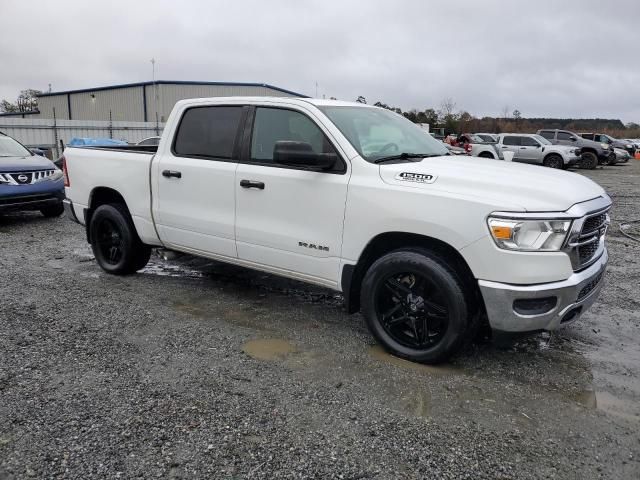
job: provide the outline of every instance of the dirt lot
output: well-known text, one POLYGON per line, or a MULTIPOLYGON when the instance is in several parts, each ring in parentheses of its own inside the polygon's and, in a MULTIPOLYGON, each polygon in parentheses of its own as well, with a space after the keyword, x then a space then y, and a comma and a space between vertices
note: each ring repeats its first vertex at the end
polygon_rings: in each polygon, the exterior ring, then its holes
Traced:
POLYGON ((611 258, 607 285, 596 305, 578 322, 552 335, 538 334, 505 349, 491 344, 476 344, 449 365, 436 368, 416 365, 388 356, 375 346, 360 316, 347 316, 336 293, 187 256, 167 262, 156 258, 143 273, 122 278, 106 275, 95 264, 85 243, 83 229, 65 219, 47 220, 35 213, 0 216, 0 478, 378 478, 580 478, 640 479, 640 245, 619 234, 618 222, 640 218, 640 161, 627 164, 586 173, 609 191, 615 203, 609 240, 611 258))

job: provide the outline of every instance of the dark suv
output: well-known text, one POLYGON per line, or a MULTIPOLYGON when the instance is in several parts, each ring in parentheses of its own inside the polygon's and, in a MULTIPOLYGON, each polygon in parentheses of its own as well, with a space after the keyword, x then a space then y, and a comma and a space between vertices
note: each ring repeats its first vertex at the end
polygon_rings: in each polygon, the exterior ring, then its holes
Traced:
POLYGON ((567 130, 551 129, 538 130, 537 133, 547 139, 553 144, 560 145, 574 146, 581 149, 581 159, 580 164, 581 168, 594 169, 600 164, 606 164, 610 165, 616 163, 616 156, 612 147, 606 143, 600 143, 592 140, 588 140, 573 132, 567 130))
POLYGON ((606 134, 600 133, 581 133, 580 135, 584 138, 588 140, 592 140, 596 142, 608 144, 612 147, 621 149, 626 150, 632 157, 635 153, 635 147, 633 143, 626 140, 616 139, 606 134))

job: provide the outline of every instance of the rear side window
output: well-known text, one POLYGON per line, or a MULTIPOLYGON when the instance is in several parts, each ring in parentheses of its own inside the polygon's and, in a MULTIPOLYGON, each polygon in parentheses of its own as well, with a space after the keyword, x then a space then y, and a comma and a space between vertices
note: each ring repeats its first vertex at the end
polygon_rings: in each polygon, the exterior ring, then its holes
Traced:
POLYGON ((337 153, 324 134, 316 124, 306 116, 296 111, 276 108, 257 108, 255 116, 251 146, 251 160, 260 163, 273 163, 273 153, 276 142, 281 141, 291 141, 304 142, 310 144, 312 149, 315 153, 337 153))
POLYGON ((503 140, 503 144, 506 145, 520 145, 520 137, 514 136, 505 136, 503 140))
POLYGON ((534 147, 539 146, 539 143, 534 139, 530 137, 520 137, 521 139, 521 145, 524 146, 532 146, 534 147))
POLYGON ((551 131, 542 131, 541 130, 540 135, 550 140, 553 140, 555 136, 555 132, 551 131))
POLYGON ((175 140, 174 151, 175 155, 227 159, 232 159, 236 136, 242 113, 242 106, 213 106, 209 107, 195 107, 186 111, 181 120, 175 140))

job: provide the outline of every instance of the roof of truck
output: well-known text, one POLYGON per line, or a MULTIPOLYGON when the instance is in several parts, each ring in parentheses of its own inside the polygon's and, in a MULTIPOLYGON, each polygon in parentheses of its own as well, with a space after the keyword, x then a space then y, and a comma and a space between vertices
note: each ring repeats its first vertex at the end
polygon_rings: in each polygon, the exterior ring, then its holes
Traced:
POLYGON ((228 102, 239 103, 243 102, 250 103, 285 103, 302 105, 309 104, 320 107, 323 106, 330 106, 369 107, 380 108, 374 106, 356 102, 352 102, 337 100, 310 98, 286 97, 254 96, 227 96, 223 97, 212 97, 184 99, 176 102, 182 104, 194 104, 211 102, 218 103, 223 103, 228 102))

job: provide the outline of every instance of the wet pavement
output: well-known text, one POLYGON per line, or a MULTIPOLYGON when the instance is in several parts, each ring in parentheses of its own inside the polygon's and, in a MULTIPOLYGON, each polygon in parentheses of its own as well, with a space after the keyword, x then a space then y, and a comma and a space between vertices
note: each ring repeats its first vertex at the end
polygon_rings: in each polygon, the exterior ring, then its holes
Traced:
POLYGON ((640 478, 640 244, 623 235, 618 227, 640 217, 640 161, 582 173, 606 187, 614 201, 609 239, 610 263, 606 285, 597 303, 578 321, 561 330, 524 337, 511 344, 474 343, 447 365, 424 366, 391 356, 374 343, 360 315, 346 315, 339 293, 270 275, 185 255, 153 256, 148 266, 136 276, 120 277, 107 276, 95 265, 80 228, 63 219, 48 221, 35 214, 16 214, 0 217, 0 294, 3 299, 0 321, 0 478, 106 478, 150 477, 191 478, 640 478))

